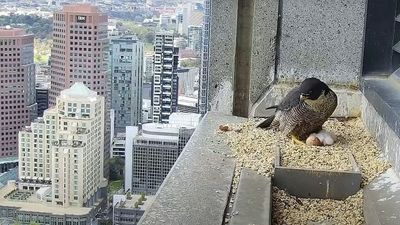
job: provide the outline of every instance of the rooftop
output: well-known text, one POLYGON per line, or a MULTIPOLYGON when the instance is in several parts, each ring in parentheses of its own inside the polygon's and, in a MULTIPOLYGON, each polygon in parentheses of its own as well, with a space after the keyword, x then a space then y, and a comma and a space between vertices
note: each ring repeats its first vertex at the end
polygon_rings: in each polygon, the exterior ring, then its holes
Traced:
POLYGON ((91 90, 81 82, 76 82, 68 89, 63 90, 60 95, 62 98, 65 97, 78 98, 97 97, 97 93, 96 92, 91 90))
POLYGON ((88 3, 76 3, 78 4, 73 4, 65 5, 62 10, 62 12, 83 13, 102 13, 99 9, 99 8, 95 6, 88 3))
POLYGON ((0 27, 0 38, 3 37, 9 37, 26 36, 34 36, 30 34, 26 34, 25 30, 24 30, 20 28, 15 28, 8 26, 4 27, 0 27))
POLYGON ((137 209, 146 210, 150 207, 154 200, 154 196, 145 196, 146 201, 142 201, 143 204, 138 204, 138 208, 135 207, 135 205, 141 197, 141 195, 131 195, 131 199, 127 199, 127 196, 125 195, 114 195, 113 200, 114 198, 114 205, 116 205, 116 208, 122 208, 137 209))
POLYGON ((17 190, 17 186, 13 183, 9 183, 4 187, 0 189, 0 206, 11 207, 16 207, 23 211, 29 212, 50 213, 57 215, 77 215, 77 216, 81 215, 85 215, 89 213, 92 209, 92 208, 69 206, 71 207, 63 207, 41 202, 41 200, 37 199, 35 194, 30 195, 26 200, 10 200, 9 198, 5 198, 6 195, 11 193, 16 190, 17 190))
POLYGON ((18 177, 18 168, 15 168, 11 169, 7 172, 0 174, 0 188, 1 188, 7 185, 7 182, 10 180, 16 180, 18 177))

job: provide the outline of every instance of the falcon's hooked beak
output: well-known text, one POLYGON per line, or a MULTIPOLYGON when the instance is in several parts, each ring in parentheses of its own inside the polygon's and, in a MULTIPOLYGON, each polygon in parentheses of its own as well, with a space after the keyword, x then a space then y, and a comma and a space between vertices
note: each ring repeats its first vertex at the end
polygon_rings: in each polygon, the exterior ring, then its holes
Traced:
POLYGON ((304 100, 309 98, 309 94, 305 94, 303 93, 301 94, 300 95, 300 100, 304 100))

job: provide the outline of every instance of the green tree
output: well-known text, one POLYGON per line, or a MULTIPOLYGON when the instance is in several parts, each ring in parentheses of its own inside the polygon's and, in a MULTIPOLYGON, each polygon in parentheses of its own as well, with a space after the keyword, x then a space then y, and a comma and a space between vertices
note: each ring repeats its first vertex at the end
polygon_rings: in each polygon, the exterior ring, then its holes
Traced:
POLYGON ((113 181, 119 180, 123 179, 124 171, 124 161, 122 158, 118 157, 112 157, 114 158, 110 159, 110 180, 113 181))

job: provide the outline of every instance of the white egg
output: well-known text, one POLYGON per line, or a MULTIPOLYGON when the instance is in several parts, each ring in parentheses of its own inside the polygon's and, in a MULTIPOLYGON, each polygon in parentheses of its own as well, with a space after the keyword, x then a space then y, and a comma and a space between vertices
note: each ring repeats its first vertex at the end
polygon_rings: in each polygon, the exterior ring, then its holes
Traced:
POLYGON ((321 142, 322 142, 324 146, 329 145, 333 145, 336 139, 336 136, 325 130, 322 130, 317 134, 316 135, 321 142))

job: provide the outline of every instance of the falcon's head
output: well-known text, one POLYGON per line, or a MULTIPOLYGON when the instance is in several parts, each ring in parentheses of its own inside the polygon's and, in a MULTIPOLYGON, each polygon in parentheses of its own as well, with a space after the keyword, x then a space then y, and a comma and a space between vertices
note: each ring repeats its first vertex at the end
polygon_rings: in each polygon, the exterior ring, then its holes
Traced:
POLYGON ((307 78, 301 83, 299 88, 300 94, 300 99, 303 100, 317 100, 322 95, 326 95, 330 89, 325 83, 316 78, 307 78))

